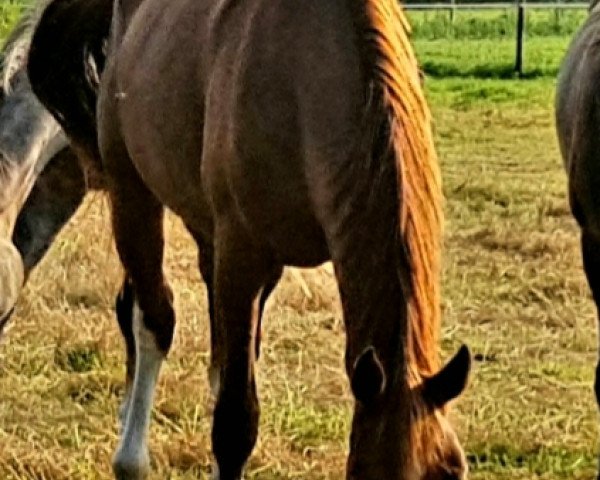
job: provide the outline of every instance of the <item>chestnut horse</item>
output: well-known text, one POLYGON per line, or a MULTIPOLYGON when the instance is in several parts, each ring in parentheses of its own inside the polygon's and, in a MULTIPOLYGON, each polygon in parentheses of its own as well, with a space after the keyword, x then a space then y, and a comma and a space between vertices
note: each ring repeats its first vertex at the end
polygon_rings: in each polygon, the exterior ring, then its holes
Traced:
POLYGON ((396 0, 308 0, 301 2, 262 0, 114 0, 106 67, 101 76, 97 102, 77 94, 85 58, 69 53, 81 47, 69 40, 73 30, 94 32, 94 22, 85 16, 90 0, 54 0, 45 12, 33 39, 28 66, 33 89, 62 125, 81 157, 103 169, 111 202, 115 241, 127 278, 117 316, 126 340, 128 359, 128 389, 121 440, 113 464, 117 479, 144 479, 150 469, 147 441, 152 401, 159 370, 171 346, 175 324, 172 295, 163 272, 163 225, 164 205, 177 212, 197 241, 201 254, 201 272, 208 286, 211 333, 211 382, 216 398, 212 435, 216 480, 238 480, 257 439, 259 414, 254 368, 261 305, 286 265, 315 266, 331 258, 335 267, 347 333, 346 368, 356 400, 346 478, 356 480, 436 480, 465 478, 467 468, 464 453, 448 421, 446 404, 465 389, 471 360, 466 346, 442 369, 438 357, 440 318, 439 279, 442 217, 440 175, 432 138, 430 114, 421 89, 418 67, 408 39, 408 24, 396 0), (65 60, 62 71, 47 75, 56 55, 65 60))

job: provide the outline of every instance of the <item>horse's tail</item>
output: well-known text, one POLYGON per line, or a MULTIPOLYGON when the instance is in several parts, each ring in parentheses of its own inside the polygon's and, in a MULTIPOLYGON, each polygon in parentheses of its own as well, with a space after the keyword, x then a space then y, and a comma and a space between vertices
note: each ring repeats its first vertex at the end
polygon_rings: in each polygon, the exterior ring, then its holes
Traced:
MULTIPOLYGON (((373 88, 379 93, 377 97, 386 116, 388 125, 386 138, 381 139, 392 152, 387 151, 395 158, 398 185, 399 223, 399 245, 408 261, 408 273, 402 269, 399 274, 405 289, 409 292, 408 311, 408 340, 409 380, 416 381, 423 375, 430 375, 438 371, 439 363, 437 348, 440 325, 440 255, 443 217, 442 206, 441 176, 434 146, 430 112, 422 90, 420 73, 415 55, 409 41, 409 25, 397 0, 360 0, 364 21, 363 36, 373 88)), ((381 146, 374 145, 380 151, 381 146)))
POLYGON ((106 56, 105 45, 109 33, 113 0, 52 0, 44 11, 33 35, 29 52, 28 73, 32 89, 42 103, 57 120, 71 141, 77 153, 93 161, 95 168, 100 168, 100 159, 97 137, 96 112, 97 91, 106 56))

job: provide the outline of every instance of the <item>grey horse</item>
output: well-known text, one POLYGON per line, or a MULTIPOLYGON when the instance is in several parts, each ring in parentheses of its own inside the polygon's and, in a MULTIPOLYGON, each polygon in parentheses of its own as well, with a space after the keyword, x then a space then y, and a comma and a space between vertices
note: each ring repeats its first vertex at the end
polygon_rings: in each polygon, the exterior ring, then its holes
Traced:
POLYGON ((82 201, 88 188, 99 185, 98 176, 83 171, 74 152, 69 148, 67 140, 59 125, 37 99, 31 89, 26 70, 27 57, 33 31, 47 1, 42 0, 26 10, 6 41, 0 54, 1 63, 0 78, 0 333, 8 321, 23 285, 32 269, 37 265, 62 227, 74 213, 82 201))
MULTIPOLYGON (((581 246, 585 273, 597 308, 600 307, 600 4, 595 0, 591 3, 589 16, 572 41, 561 67, 558 79, 555 110, 557 131, 560 149, 568 177, 568 191, 571 210, 581 229, 581 246)), ((600 405, 600 361, 596 368, 596 376, 594 389, 597 401, 600 405)))

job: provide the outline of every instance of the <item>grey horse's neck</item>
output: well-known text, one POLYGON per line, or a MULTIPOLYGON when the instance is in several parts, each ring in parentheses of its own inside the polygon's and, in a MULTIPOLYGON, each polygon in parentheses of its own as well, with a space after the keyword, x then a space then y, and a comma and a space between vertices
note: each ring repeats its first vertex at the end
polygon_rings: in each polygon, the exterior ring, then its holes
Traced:
MULTIPOLYGON (((67 142, 58 125, 37 99, 31 89, 26 69, 29 50, 34 31, 49 0, 40 0, 27 7, 4 43, 0 52, 0 217, 11 229, 17 215, 37 177, 50 159, 59 151, 66 147, 67 142)), ((7 232, 0 232, 1 236, 7 232)))
POLYGON ((600 0, 591 0, 589 6, 589 13, 592 14, 597 12, 600 11, 600 0))

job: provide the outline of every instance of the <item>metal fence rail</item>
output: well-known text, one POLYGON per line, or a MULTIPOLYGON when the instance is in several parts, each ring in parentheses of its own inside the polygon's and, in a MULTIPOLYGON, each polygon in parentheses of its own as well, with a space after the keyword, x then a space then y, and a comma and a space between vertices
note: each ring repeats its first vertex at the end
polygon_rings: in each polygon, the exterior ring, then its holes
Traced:
POLYGON ((503 3, 413 3, 403 3, 403 9, 410 10, 424 11, 431 10, 501 10, 515 9, 521 6, 525 9, 585 9, 589 8, 589 3, 575 2, 570 3, 546 2, 542 3, 534 2, 529 3, 523 2, 521 4, 514 2, 505 2, 503 3))
POLYGON ((519 77, 523 77, 523 53, 526 10, 541 10, 545 9, 560 10, 588 9, 590 4, 581 2, 529 2, 518 0, 515 2, 455 3, 455 0, 451 0, 447 3, 404 3, 403 8, 407 10, 420 11, 442 11, 446 10, 450 12, 450 18, 453 19, 455 11, 498 10, 506 10, 515 9, 517 13, 515 68, 515 72, 519 77))

